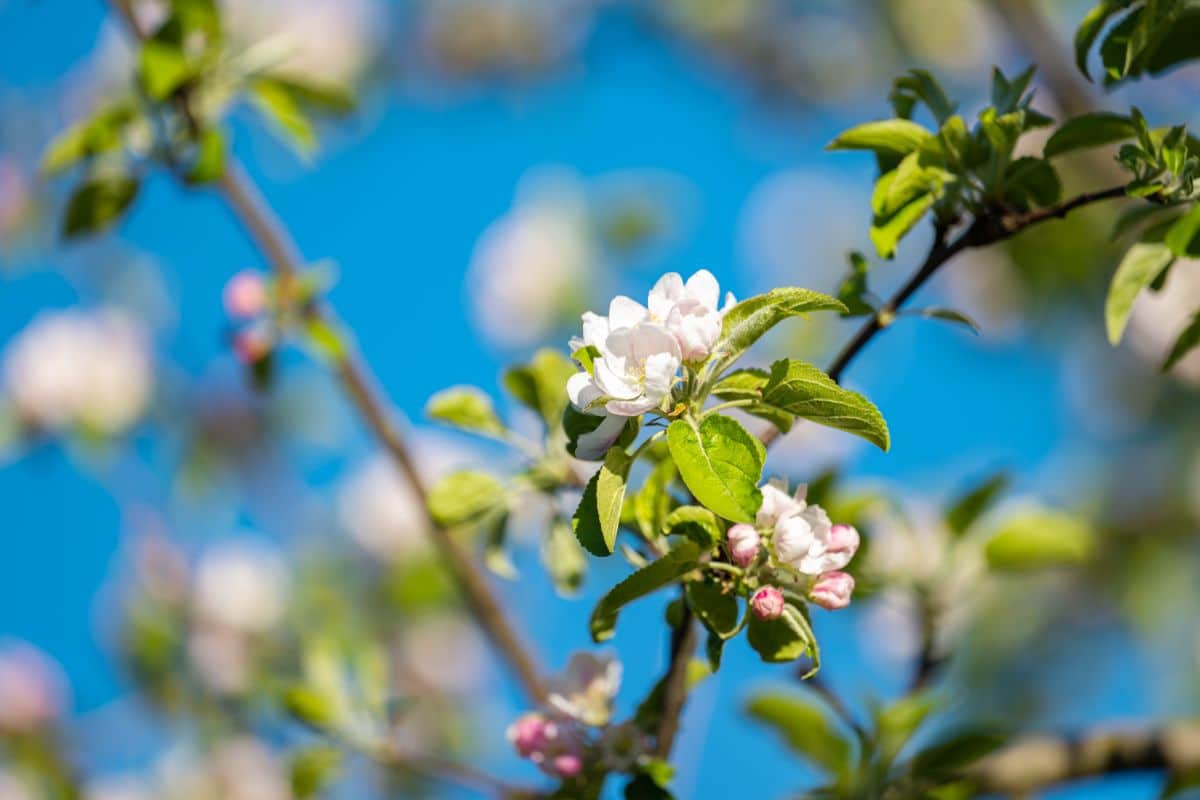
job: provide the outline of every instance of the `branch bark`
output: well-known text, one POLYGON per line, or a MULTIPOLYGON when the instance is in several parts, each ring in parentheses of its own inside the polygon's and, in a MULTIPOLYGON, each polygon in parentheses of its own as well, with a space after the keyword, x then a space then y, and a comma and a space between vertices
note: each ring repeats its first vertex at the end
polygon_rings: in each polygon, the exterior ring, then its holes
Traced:
POLYGON ((1047 786, 1103 775, 1137 771, 1163 771, 1175 775, 1200 770, 1200 721, 1184 721, 1168 724, 1156 730, 1103 730, 1075 737, 1033 735, 1020 739, 970 768, 967 775, 982 793, 1020 794, 1047 786))
POLYGON ((670 756, 679 728, 683 709, 686 702, 688 665, 698 645, 698 634, 692 613, 685 600, 680 625, 672 631, 669 663, 664 686, 662 715, 655 735, 655 756, 665 760, 670 756))
MULTIPOLYGON (((335 372, 344 390, 366 426, 380 442, 401 474, 413 487, 425 515, 434 545, 448 566, 475 620, 509 667, 530 700, 540 702, 546 695, 546 686, 534 658, 511 622, 485 576, 472 559, 470 552, 444 528, 436 524, 427 511, 425 487, 410 451, 393 421, 390 406, 377 391, 374 377, 365 362, 355 353, 347 352, 336 363, 335 372)), ((230 155, 217 182, 218 191, 238 221, 278 276, 285 292, 287 286, 301 271, 305 263, 298 245, 241 164, 230 155)), ((136 39, 146 38, 125 0, 109 0, 136 39)), ((318 304, 312 304, 304 311, 315 319, 326 320, 329 313, 318 304)))

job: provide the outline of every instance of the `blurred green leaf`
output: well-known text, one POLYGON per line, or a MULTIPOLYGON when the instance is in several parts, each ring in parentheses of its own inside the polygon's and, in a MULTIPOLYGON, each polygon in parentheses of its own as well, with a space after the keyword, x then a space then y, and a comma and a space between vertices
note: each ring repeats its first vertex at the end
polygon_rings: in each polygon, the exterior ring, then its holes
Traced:
POLYGON ((432 486, 428 492, 428 506, 432 517, 439 526, 448 527, 459 525, 477 519, 484 514, 503 505, 505 499, 504 486, 491 475, 476 471, 464 470, 447 475, 432 486))
POLYGON ((1095 533, 1091 525, 1079 517, 1062 512, 1049 510, 1036 510, 1018 513, 1004 521, 985 546, 985 553, 989 565, 995 570, 1020 571, 1081 564, 1089 559, 1095 547, 1095 533))
POLYGON ((586 572, 587 562, 586 556, 575 536, 570 523, 560 518, 555 518, 544 538, 541 552, 542 562, 554 583, 556 591, 562 596, 571 596, 578 592, 586 572))
POLYGON ((948 526, 954 534, 961 535, 969 530, 1009 486, 1010 480, 1007 474, 999 473, 979 483, 954 500, 946 510, 945 519, 948 526))
POLYGON ((187 58, 181 49, 173 44, 155 39, 149 39, 142 44, 139 56, 139 77, 143 87, 152 99, 160 101, 166 99, 192 76, 192 68, 187 58))
MULTIPOLYGON (((529 363, 512 367, 503 374, 502 382, 504 387, 513 397, 539 415, 550 431, 556 429, 562 422, 568 403, 566 384, 571 375, 578 371, 574 364, 565 355, 551 348, 543 348, 536 352, 529 363)), ((595 416, 597 426, 601 418, 595 416)))
POLYGON ((1170 265, 1174 258, 1170 248, 1164 244, 1150 243, 1136 243, 1127 252, 1118 266, 1109 289, 1105 312, 1109 342, 1115 345, 1120 342, 1130 314, 1137 296, 1142 290, 1152 283, 1159 274, 1170 265))
POLYGON ((1169 370, 1180 360, 1200 344, 1200 311, 1196 311, 1188 324, 1179 335, 1162 367, 1163 372, 1169 370))
POLYGON ((964 313, 950 308, 931 307, 914 310, 916 314, 924 318, 945 321, 963 326, 976 335, 980 335, 980 326, 970 317, 964 313))
POLYGON ((290 777, 293 794, 299 800, 318 796, 335 780, 342 765, 343 754, 338 748, 329 745, 317 744, 299 750, 292 756, 290 764, 290 777))
POLYGON ((57 174, 86 158, 115 150, 122 145, 124 133, 128 125, 139 118, 136 106, 128 101, 121 101, 103 108, 88 119, 71 126, 53 139, 43 153, 41 169, 47 174, 57 174))
POLYGON ((1185 258, 1200 256, 1200 203, 1196 203, 1185 213, 1171 224, 1164 237, 1163 241, 1174 255, 1185 258))
POLYGON ((825 706, 805 696, 794 693, 761 693, 752 698, 746 708, 750 716, 771 728, 780 735, 796 754, 827 773, 839 777, 848 775, 852 768, 853 745, 825 706))
POLYGON ((98 233, 113 227, 129 209, 138 194, 140 181, 128 173, 100 173, 88 179, 75 189, 68 201, 62 228, 63 235, 68 238, 98 233))
POLYGON ((259 78, 250 85, 250 98, 253 105, 283 136, 286 142, 303 157, 312 156, 317 144, 316 134, 311 122, 297 103, 292 91, 284 84, 270 78, 259 78))
POLYGON ((503 435, 507 430, 497 415, 490 397, 480 389, 470 386, 460 386, 446 389, 432 396, 426 404, 426 413, 428 417, 466 431, 494 435, 503 435))

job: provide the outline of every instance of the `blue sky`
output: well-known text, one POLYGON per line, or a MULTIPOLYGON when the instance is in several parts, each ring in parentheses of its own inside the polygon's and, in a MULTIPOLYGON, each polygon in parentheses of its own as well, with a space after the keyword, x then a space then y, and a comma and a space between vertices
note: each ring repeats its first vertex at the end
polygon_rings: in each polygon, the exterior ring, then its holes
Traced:
MULTIPOLYGON (((677 173, 696 189, 695 218, 652 271, 625 272, 615 280, 633 294, 645 292, 657 271, 709 268, 741 296, 770 288, 747 258, 737 222, 756 187, 780 170, 813 169, 864 192, 871 175, 866 159, 822 153, 822 145, 847 120, 878 111, 852 108, 842 120, 814 112, 775 112, 628 22, 604 22, 575 68, 518 91, 464 91, 435 103, 387 90, 367 119, 331 133, 330 148, 306 170, 260 130, 238 123, 238 147, 310 259, 335 258, 342 276, 331 297, 397 406, 414 420, 431 392, 464 381, 494 389, 505 357, 482 344, 467 320, 465 272, 479 231, 509 207, 517 180, 531 167, 566 164, 586 177, 645 167, 677 173)), ((999 345, 935 323, 910 322, 873 343, 849 377, 887 413, 895 444, 891 454, 856 451, 852 474, 885 477, 912 491, 945 494, 992 466, 1004 465, 1034 476, 1052 466, 1063 444, 1086 446, 1086 437, 1063 400, 1061 354, 1025 338, 999 345)), ((66 665, 80 710, 96 709, 121 694, 121 680, 105 653, 103 607, 95 604, 120 544, 121 510, 104 483, 77 469, 71 453, 48 447, 0 469, 7 551, 0 563, 0 634, 28 638, 66 665)), ((158 259, 178 310, 178 324, 159 342, 163 351, 189 371, 200 372, 224 351, 219 289, 233 271, 260 263, 227 211, 208 193, 182 191, 165 179, 153 179, 118 235, 158 259)), ((761 681, 786 679, 739 647, 717 679, 698 692, 685 726, 681 796, 723 797, 740 789, 740 766, 764 752, 760 796, 780 796, 806 782, 808 773, 739 715, 740 698, 761 681)), ((92 46, 101 17, 100 3, 0 1, 0 91, 28 102, 52 98, 56 83, 92 46)), ((621 571, 608 563, 594 571, 586 596, 574 602, 546 601, 548 590, 537 578, 506 589, 523 608, 540 608, 530 625, 541 649, 558 663, 587 640, 581 621, 591 599, 621 571)), ((39 307, 71 305, 78 292, 52 269, 73 257, 67 248, 29 254, 0 290, 0 342, 19 330, 39 307)), ((624 618, 616 643, 627 665, 629 703, 661 669, 660 603, 650 600, 624 618)), ((850 613, 845 621, 821 620, 831 680, 849 692, 894 690, 898 681, 860 659, 850 613)), ((1053 797, 1150 798, 1153 784, 1134 778, 1053 797)), ((1116 692, 1092 709, 1097 718, 1145 712, 1144 699, 1116 692)), ((313 486, 327 479, 324 461, 303 465, 313 486)), ((901 275, 918 247, 911 246, 882 280, 901 275)), ((800 251, 790 283, 806 284, 805 254, 800 251)), ((826 210, 818 194, 805 212, 818 218, 826 210)), ((346 449, 361 454, 367 445, 352 439, 346 449)))

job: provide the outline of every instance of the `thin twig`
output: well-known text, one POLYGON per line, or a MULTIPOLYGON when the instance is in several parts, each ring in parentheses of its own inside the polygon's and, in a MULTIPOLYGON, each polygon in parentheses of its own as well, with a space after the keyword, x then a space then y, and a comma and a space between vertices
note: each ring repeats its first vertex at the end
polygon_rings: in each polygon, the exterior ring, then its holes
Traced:
MULTIPOLYGON (((375 380, 365 363, 353 353, 347 352, 336 362, 336 374, 366 425, 380 441, 402 475, 413 487, 426 517, 434 544, 448 565, 475 619, 509 666, 531 700, 539 702, 546 696, 546 687, 533 657, 509 620, 483 573, 477 568, 468 550, 430 517, 427 510, 424 484, 409 449, 392 420, 389 406, 375 389, 375 380)), ((218 191, 264 257, 285 284, 301 272, 305 262, 293 238, 240 163, 229 155, 217 183, 218 191)), ((109 0, 137 39, 146 38, 125 1, 109 0)), ((312 304, 305 311, 312 319, 325 320, 326 312, 318 305, 312 304)))

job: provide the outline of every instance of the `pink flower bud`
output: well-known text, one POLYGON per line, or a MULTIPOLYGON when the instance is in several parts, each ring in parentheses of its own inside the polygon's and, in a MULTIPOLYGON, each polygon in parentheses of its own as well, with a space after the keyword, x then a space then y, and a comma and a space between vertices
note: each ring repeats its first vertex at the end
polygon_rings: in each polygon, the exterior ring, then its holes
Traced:
POLYGON ((268 327, 264 325, 254 325, 238 332, 234 338, 233 347, 236 357, 246 365, 254 365, 268 356, 274 347, 274 336, 268 327))
POLYGON ((527 713, 520 717, 510 725, 506 733, 506 737, 514 746, 520 756, 524 758, 530 758, 536 753, 545 749, 548 743, 547 727, 551 725, 542 714, 534 713, 527 713))
POLYGON ((583 761, 580 755, 573 753, 559 755, 550 761, 551 772, 558 777, 563 778, 572 778, 578 775, 582 771, 583 765, 583 761))
POLYGON ((755 527, 744 523, 732 525, 727 532, 727 546, 731 561, 739 567, 746 567, 754 561, 758 554, 760 546, 760 536, 755 527))
POLYGON ((833 571, 821 575, 810 591, 809 596, 814 603, 828 610, 839 610, 849 605, 855 585, 855 580, 851 575, 840 571, 833 571))
POLYGON ((753 612, 760 620, 773 620, 779 618, 782 614, 785 603, 784 598, 780 590, 772 586, 768 586, 759 589, 751 598, 750 605, 753 612))
POLYGON ((268 296, 265 282, 260 274, 249 269, 235 274, 226 284, 223 291, 223 304, 227 314, 234 319, 249 319, 260 315, 267 308, 268 296))

